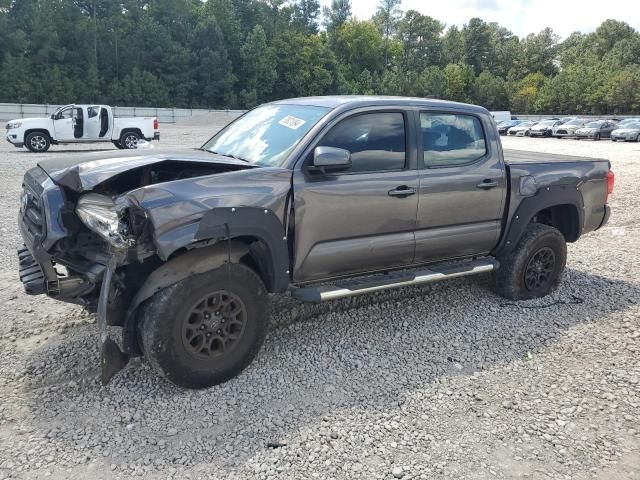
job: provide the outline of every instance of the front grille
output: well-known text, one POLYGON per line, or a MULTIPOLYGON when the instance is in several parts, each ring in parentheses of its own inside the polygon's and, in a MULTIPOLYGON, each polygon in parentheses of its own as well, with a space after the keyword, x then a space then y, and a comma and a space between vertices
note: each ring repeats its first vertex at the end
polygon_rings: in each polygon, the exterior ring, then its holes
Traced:
POLYGON ((43 215, 42 200, 43 187, 40 181, 44 172, 37 167, 30 170, 25 174, 21 199, 20 211, 22 219, 29 233, 32 237, 38 236, 43 240, 45 232, 45 220, 43 215))
POLYGON ((560 134, 567 134, 567 131, 565 130, 558 130, 557 133, 560 134))

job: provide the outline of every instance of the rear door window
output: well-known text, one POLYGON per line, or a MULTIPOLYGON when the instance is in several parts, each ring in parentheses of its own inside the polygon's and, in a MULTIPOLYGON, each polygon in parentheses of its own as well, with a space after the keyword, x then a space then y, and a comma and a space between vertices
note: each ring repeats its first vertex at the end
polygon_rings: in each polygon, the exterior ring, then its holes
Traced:
POLYGON ((422 141, 424 156, 424 162, 427 167, 449 167, 471 163, 485 156, 487 152, 487 147, 483 128, 479 119, 471 115, 421 112, 420 117, 422 141))

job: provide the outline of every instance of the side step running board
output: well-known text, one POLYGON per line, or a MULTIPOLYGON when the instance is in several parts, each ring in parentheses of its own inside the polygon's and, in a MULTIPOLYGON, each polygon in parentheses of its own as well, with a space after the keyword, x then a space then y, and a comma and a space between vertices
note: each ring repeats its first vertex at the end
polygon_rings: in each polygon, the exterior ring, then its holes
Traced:
POLYGON ((293 289, 290 295, 301 301, 311 303, 320 303, 326 301, 400 287, 423 284, 492 271, 497 268, 498 262, 492 256, 469 261, 434 265, 429 269, 395 273, 368 277, 359 283, 352 281, 334 285, 328 285, 316 287, 306 287, 293 289))

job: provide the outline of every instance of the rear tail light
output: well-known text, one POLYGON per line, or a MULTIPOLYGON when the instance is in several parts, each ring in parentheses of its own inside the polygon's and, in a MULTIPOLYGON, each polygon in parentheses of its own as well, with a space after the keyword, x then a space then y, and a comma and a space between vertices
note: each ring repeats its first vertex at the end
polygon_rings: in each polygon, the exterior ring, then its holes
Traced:
POLYGON ((156 118, 154 118, 154 130, 158 130, 159 126, 158 125, 158 119, 156 118))
POLYGON ((608 200, 609 195, 613 194, 615 179, 614 171, 610 170, 607 173, 607 196, 606 200, 608 200))

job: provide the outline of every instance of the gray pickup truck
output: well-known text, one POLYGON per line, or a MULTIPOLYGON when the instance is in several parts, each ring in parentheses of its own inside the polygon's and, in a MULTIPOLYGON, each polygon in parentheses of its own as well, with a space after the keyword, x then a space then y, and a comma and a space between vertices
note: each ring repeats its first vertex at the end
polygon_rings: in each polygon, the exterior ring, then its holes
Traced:
POLYGON ((96 310, 101 339, 102 379, 105 383, 134 356, 144 355, 160 375, 181 386, 199 389, 231 379, 253 360, 265 337, 269 325, 270 293, 288 293, 303 302, 316 302, 486 272, 494 274, 497 293, 512 300, 545 296, 559 284, 566 260, 566 244, 605 225, 610 213, 607 201, 615 180, 608 161, 519 151, 503 151, 492 116, 482 107, 443 101, 394 97, 335 97, 288 99, 260 106, 229 124, 198 149, 177 151, 150 150, 44 160, 25 174, 19 221, 24 244, 19 249, 20 277, 28 294, 41 294, 96 310), (123 327, 120 345, 109 336, 110 326, 123 327))

